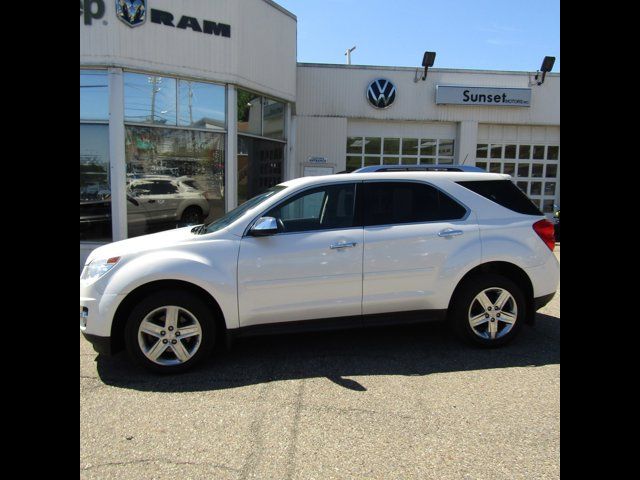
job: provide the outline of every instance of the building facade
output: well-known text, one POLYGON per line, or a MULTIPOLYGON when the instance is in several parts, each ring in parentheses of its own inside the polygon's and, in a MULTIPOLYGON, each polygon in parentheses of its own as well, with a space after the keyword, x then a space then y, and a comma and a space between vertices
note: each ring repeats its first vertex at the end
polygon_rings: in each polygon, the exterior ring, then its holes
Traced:
POLYGON ((362 166, 382 164, 453 164, 476 165, 489 171, 513 175, 518 184, 545 213, 553 214, 553 204, 559 204, 560 184, 560 74, 547 74, 544 84, 538 86, 533 73, 442 69, 430 69, 425 80, 420 79, 413 68, 306 64, 297 64, 297 93, 294 119, 297 131, 295 176, 303 176, 310 159, 317 164, 325 159, 335 161, 335 171, 351 171, 362 166), (368 86, 377 80, 389 82, 395 89, 392 103, 379 108, 367 100, 368 86))
POLYGON ((412 68, 305 64, 296 63, 296 17, 270 0, 82 0, 80 18, 80 254, 81 266, 92 248, 108 242, 212 220, 273 185, 298 176, 351 171, 364 165, 437 163, 474 165, 513 175, 519 186, 548 214, 559 201, 560 185, 559 74, 548 74, 544 83, 538 86, 531 73, 431 69, 423 82, 412 68))

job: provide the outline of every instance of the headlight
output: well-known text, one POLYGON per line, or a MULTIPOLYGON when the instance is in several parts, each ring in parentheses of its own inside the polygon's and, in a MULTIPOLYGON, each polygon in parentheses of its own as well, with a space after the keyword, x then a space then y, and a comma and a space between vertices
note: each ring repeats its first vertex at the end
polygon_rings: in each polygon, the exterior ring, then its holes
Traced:
POLYGON ((121 257, 113 257, 108 259, 100 259, 94 260, 85 266, 81 274, 80 279, 86 283, 91 283, 107 273, 109 271, 117 264, 121 257))

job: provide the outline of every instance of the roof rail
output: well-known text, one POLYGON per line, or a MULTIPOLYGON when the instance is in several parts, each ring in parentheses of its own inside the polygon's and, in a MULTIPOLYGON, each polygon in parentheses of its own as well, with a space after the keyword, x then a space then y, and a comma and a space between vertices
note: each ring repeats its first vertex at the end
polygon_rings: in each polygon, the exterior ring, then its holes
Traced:
POLYGON ((406 171, 435 171, 458 172, 480 172, 487 173, 484 169, 475 166, 453 165, 431 164, 426 164, 424 165, 379 165, 363 167, 352 172, 353 173, 391 172, 406 171))

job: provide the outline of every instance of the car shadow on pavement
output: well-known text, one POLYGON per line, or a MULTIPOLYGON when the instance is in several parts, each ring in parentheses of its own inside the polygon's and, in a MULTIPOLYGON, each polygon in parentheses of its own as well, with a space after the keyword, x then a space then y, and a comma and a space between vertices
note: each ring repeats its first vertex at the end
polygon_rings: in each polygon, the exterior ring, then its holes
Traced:
POLYGON ((349 390, 367 391, 358 381, 345 377, 379 375, 421 376, 436 373, 515 367, 539 366, 560 363, 560 318, 537 313, 535 327, 525 325, 513 343, 499 349, 482 349, 461 344, 443 324, 431 324, 350 330, 319 333, 256 337, 237 340, 230 351, 220 350, 193 371, 177 375, 160 375, 149 373, 133 365, 124 352, 111 357, 100 355, 96 358, 98 375, 104 384, 141 391, 164 392, 191 392, 227 389, 276 381, 323 377, 349 390))

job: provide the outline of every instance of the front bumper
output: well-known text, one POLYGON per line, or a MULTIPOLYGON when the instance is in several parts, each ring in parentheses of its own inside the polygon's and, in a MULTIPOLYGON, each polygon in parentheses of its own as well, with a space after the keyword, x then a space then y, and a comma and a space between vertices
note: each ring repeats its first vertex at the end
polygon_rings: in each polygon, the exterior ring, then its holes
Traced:
POLYGON ((534 298, 534 307, 536 311, 545 306, 552 300, 555 295, 556 292, 554 292, 543 296, 534 298))
POLYGON ((87 286, 81 284, 80 293, 80 329, 83 334, 90 335, 97 337, 110 337, 112 324, 115 313, 125 295, 113 294, 106 294, 96 285, 91 285, 87 286))
POLYGON ((105 337, 89 334, 84 331, 82 333, 86 340, 88 340, 92 345, 95 351, 99 354, 107 355, 111 355, 112 352, 111 347, 111 337, 105 337))
POLYGON ((99 323, 102 323, 97 314, 99 313, 99 301, 94 298, 80 296, 80 330, 83 335, 92 345, 95 351, 100 354, 111 355, 111 341, 109 336, 96 335, 95 333, 91 333, 99 323))

